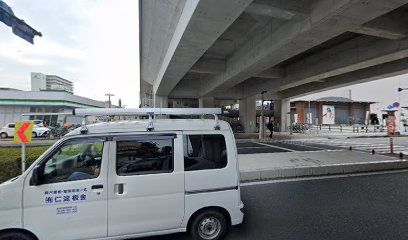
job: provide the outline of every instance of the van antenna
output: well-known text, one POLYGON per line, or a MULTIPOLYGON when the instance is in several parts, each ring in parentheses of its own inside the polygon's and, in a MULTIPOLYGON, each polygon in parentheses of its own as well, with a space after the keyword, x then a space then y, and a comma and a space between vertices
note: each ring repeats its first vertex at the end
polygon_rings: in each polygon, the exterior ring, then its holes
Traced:
POLYGON ((216 130, 220 130, 221 129, 219 123, 219 119, 217 114, 214 114, 215 121, 215 125, 214 129, 216 130))

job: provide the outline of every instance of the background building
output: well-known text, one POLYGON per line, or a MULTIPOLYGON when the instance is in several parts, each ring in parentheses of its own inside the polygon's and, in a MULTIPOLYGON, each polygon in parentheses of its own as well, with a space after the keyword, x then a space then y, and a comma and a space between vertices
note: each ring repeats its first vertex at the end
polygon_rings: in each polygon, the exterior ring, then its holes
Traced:
POLYGON ((31 90, 34 91, 55 90, 60 91, 64 91, 73 94, 74 92, 73 82, 70 81, 58 76, 54 75, 46 75, 42 73, 38 73, 32 72, 31 75, 31 90))
POLYGON ((340 97, 326 97, 311 101, 300 100, 291 102, 291 118, 293 123, 303 124, 304 123, 309 123, 317 125, 324 124, 367 124, 370 116, 370 105, 375 102, 355 101, 348 98, 340 97))
POLYGON ((0 127, 4 126, 6 123, 24 120, 35 120, 33 119, 46 120, 50 125, 65 124, 63 123, 76 124, 80 124, 82 119, 80 117, 67 115, 66 113, 71 113, 74 108, 101 108, 105 107, 105 102, 101 101, 98 101, 75 95, 62 91, 24 91, 13 89, 0 88, 0 127), (37 113, 62 113, 59 115, 42 115, 37 113), (22 117, 22 114, 27 114, 32 112, 32 116, 22 117))

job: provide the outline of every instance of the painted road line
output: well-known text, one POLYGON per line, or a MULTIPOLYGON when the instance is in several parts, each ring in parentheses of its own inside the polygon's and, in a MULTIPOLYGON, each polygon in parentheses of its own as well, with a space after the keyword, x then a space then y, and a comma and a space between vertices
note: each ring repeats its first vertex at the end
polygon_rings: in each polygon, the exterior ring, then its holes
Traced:
POLYGON ((264 147, 237 147, 238 151, 240 149, 259 149, 260 148, 264 149, 267 147, 262 146, 264 147))
POLYGON ((306 143, 305 144, 293 143, 287 143, 290 144, 298 146, 307 147, 317 149, 323 150, 327 150, 329 149, 319 147, 311 146, 306 143))
POLYGON ((291 149, 277 146, 269 144, 261 143, 257 142, 257 144, 273 148, 275 148, 291 152, 298 152, 298 151, 291 149))

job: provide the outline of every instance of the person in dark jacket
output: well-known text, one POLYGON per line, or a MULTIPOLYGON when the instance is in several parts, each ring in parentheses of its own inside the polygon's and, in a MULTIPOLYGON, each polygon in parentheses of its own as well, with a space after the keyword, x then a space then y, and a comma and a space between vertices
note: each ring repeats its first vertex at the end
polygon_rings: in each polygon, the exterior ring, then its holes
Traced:
POLYGON ((267 127, 269 130, 270 131, 269 138, 272 138, 273 134, 273 121, 271 120, 267 125, 267 127))

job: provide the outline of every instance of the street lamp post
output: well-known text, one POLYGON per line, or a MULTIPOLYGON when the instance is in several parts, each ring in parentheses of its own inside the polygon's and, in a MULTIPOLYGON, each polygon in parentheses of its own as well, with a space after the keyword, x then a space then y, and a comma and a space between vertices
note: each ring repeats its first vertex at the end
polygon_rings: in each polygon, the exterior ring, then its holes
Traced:
POLYGON ((259 138, 262 140, 264 140, 264 111, 263 107, 264 103, 264 94, 268 92, 266 91, 262 91, 261 94, 261 114, 260 123, 259 132, 260 130, 259 138))
POLYGON ((108 93, 104 95, 107 96, 108 96, 108 102, 109 100, 108 104, 109 102, 109 108, 111 108, 111 96, 116 96, 113 94, 108 93))

